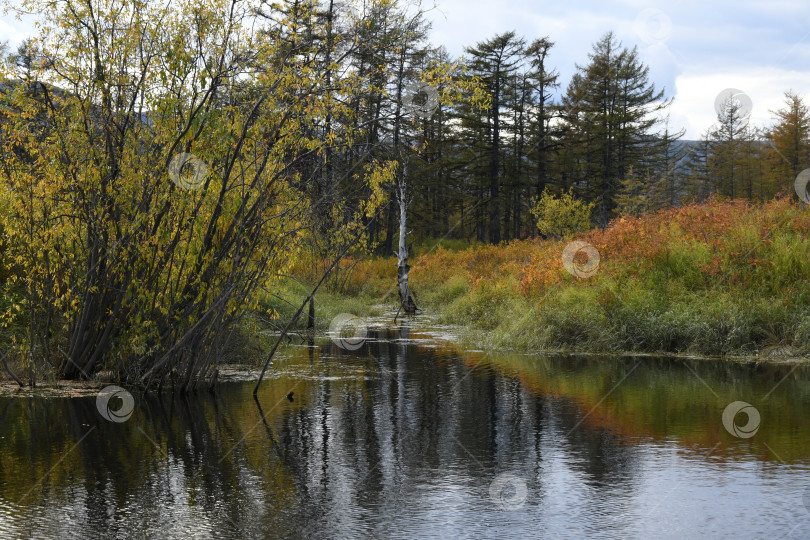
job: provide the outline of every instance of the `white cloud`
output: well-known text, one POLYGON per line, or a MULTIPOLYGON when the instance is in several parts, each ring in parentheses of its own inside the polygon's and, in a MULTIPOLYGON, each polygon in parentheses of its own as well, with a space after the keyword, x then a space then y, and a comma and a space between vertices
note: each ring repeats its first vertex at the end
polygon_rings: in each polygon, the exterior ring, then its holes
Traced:
POLYGON ((771 112, 784 107, 784 92, 792 89, 805 97, 806 102, 810 103, 808 92, 810 88, 810 72, 802 72, 765 68, 750 72, 743 71, 710 74, 686 72, 678 76, 676 80, 677 95, 671 109, 671 117, 673 126, 683 126, 687 131, 685 137, 689 139, 696 139, 717 121, 713 103, 718 93, 728 88, 737 88, 749 95, 753 104, 751 122, 758 127, 767 127, 773 123, 773 116, 771 112))
POLYGON ((4 14, 0 11, 0 41, 8 41, 11 46, 15 48, 23 40, 35 35, 34 20, 32 16, 26 16, 19 20, 13 15, 9 13, 4 14))

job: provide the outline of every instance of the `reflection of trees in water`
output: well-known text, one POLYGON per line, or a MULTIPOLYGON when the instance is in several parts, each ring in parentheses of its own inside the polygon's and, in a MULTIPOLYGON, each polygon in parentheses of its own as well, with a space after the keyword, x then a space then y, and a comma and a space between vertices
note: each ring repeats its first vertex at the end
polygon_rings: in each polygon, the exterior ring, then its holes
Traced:
MULTIPOLYGON (((284 419, 281 439, 292 444, 291 455, 297 456, 308 487, 303 512, 310 515, 325 512, 307 531, 312 534, 350 534, 368 525, 367 518, 357 508, 375 512, 377 534, 395 522, 429 510, 441 489, 442 477, 452 476, 452 482, 461 485, 470 506, 493 504, 488 499, 488 485, 497 473, 510 470, 527 482, 530 506, 543 503, 545 477, 555 474, 551 459, 567 461, 580 473, 583 481, 595 486, 594 507, 604 505, 604 499, 631 491, 636 457, 631 447, 601 431, 581 426, 573 430, 581 414, 566 401, 528 392, 518 379, 501 375, 489 366, 468 366, 441 352, 393 341, 370 342, 367 349, 337 359, 342 362, 363 361, 375 374, 359 384, 343 386, 340 392, 332 388, 333 381, 326 380, 311 389, 313 405, 284 419), (597 495, 600 489, 608 491, 602 498, 597 495)), ((399 337, 407 340, 407 333, 400 329, 399 337)), ((604 515, 611 509, 594 508, 604 515)))
POLYGON ((505 354, 487 360, 496 370, 517 372, 523 384, 537 394, 562 395, 586 417, 582 422, 590 431, 606 429, 623 437, 656 441, 662 444, 672 444, 676 441, 683 451, 704 455, 712 449, 712 455, 734 458, 752 456, 763 461, 805 461, 809 458, 807 442, 810 438, 810 428, 804 411, 810 410, 810 365, 744 364, 723 360, 677 359, 673 358, 565 357, 543 359, 505 354), (748 401, 761 411, 762 423, 757 435, 742 444, 727 433, 722 424, 722 411, 730 403, 738 400, 748 401))
POLYGON ((266 452, 267 446, 247 452, 233 445, 247 434, 257 419, 255 404, 251 405, 251 422, 246 422, 241 410, 235 415, 229 408, 234 405, 244 409, 249 391, 235 397, 226 392, 221 399, 205 393, 193 396, 136 396, 137 412, 126 423, 116 424, 100 418, 93 399, 20 399, 0 405, 0 411, 8 407, 0 431, 3 438, 0 448, 0 499, 14 504, 28 492, 20 507, 30 506, 20 520, 26 529, 60 536, 82 530, 125 536, 176 534, 192 534, 212 530, 252 530, 257 516, 267 516, 266 521, 282 523, 284 510, 298 503, 297 490, 280 455, 266 452), (45 508, 30 507, 37 503, 45 508))
MULTIPOLYGON (((39 530, 38 521, 49 515, 48 533, 55 535, 75 526, 133 536, 169 531, 180 535, 215 529, 225 534, 288 536, 385 534, 449 505, 473 519, 494 509, 487 490, 495 475, 509 471, 527 482, 527 509, 543 507, 532 519, 543 521, 549 492, 559 504, 561 483, 585 498, 589 514, 619 520, 638 488, 646 454, 627 436, 664 437, 682 427, 716 435, 720 420, 717 400, 694 375, 693 369, 724 398, 735 393, 761 395, 786 374, 788 369, 647 359, 632 370, 637 360, 574 359, 540 360, 526 357, 459 360, 452 350, 414 345, 415 333, 405 325, 353 352, 309 348, 276 367, 277 372, 254 402, 251 384, 223 383, 218 396, 136 396, 137 412, 125 423, 106 422, 97 412, 94 399, 0 398, 0 498, 13 504, 30 491, 21 507, 46 502, 18 519, 29 530, 39 530), (620 381, 610 399, 599 401, 620 381), (294 403, 284 397, 294 387, 294 403)), ((768 398, 774 408, 796 403, 771 422, 793 430, 808 394, 790 379, 768 398)), ((802 444, 808 437, 792 437, 790 444, 802 444)))

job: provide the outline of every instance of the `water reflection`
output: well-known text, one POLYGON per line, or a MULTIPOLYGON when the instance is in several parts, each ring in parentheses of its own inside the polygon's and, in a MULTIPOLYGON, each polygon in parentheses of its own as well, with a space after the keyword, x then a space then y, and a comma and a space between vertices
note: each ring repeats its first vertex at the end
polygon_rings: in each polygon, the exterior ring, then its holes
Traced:
POLYGON ((304 347, 290 358, 276 362, 255 401, 250 383, 223 383, 217 395, 174 396, 136 395, 136 411, 126 423, 108 422, 99 415, 93 399, 0 398, 0 537, 85 537, 410 537, 573 536, 642 537, 807 535, 810 515, 803 502, 810 456, 810 391, 807 368, 656 359, 462 355, 410 329, 406 324, 378 335, 358 351, 344 352, 330 343, 321 348, 304 347), (722 427, 722 409, 734 400, 748 401, 761 412, 761 429, 750 439, 735 438, 722 427))

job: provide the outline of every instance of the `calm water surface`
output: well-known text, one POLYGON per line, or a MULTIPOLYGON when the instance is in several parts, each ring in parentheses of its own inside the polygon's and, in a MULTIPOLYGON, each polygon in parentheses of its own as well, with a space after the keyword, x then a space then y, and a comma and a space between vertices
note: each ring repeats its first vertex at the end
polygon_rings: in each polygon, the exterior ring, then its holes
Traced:
MULTIPOLYGON (((573 358, 465 353, 427 334, 404 328, 383 330, 359 350, 346 353, 330 343, 318 348, 301 347, 275 363, 256 401, 249 382, 223 382, 217 396, 136 396, 132 418, 121 423, 107 421, 97 411, 95 398, 0 398, 0 538, 209 538, 354 538, 358 537, 433 538, 591 537, 603 538, 810 538, 810 369, 803 367, 742 365, 711 361, 625 358, 573 358), (723 425, 723 411, 735 400, 750 404, 759 414, 758 429, 749 437, 734 436, 723 425)), ((734 418, 746 436, 757 427, 743 411, 734 418)))

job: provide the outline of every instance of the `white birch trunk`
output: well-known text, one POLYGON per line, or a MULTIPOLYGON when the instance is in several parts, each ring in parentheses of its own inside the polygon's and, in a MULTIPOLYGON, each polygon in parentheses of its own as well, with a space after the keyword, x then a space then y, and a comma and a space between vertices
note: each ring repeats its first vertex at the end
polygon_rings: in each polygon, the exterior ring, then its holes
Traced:
POLYGON ((398 190, 400 214, 399 228, 398 263, 398 284, 401 306, 402 310, 409 314, 415 313, 417 308, 410 294, 408 280, 410 267, 408 264, 408 251, 406 242, 407 232, 406 228, 407 222, 407 187, 406 183, 408 168, 408 158, 404 159, 403 170, 398 183, 398 190))

